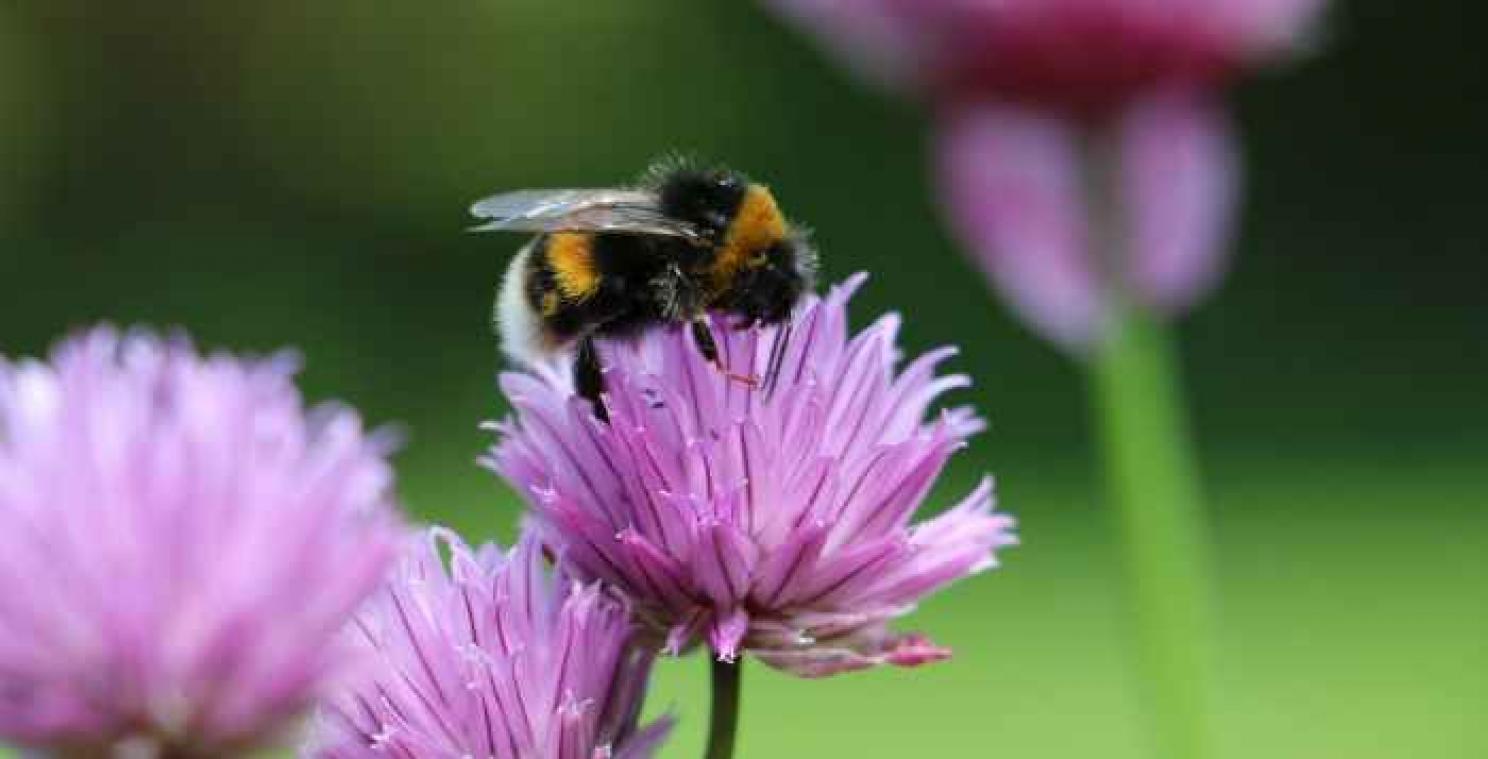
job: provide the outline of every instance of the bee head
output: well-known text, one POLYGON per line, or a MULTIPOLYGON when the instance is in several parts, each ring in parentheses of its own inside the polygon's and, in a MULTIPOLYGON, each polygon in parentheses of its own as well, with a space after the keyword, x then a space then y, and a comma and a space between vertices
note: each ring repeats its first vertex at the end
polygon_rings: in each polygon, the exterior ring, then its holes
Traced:
POLYGON ((790 318, 794 306, 813 285, 816 265, 816 253, 802 237, 794 235, 778 241, 756 254, 736 275, 728 296, 722 305, 725 310, 739 317, 741 324, 778 324, 790 318))

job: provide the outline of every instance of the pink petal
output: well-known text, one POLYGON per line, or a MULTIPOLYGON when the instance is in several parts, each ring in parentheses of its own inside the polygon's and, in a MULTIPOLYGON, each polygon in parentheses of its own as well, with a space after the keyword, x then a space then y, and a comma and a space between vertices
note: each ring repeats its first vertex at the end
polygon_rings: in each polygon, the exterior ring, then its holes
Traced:
POLYGON ((1227 118, 1216 102, 1192 93, 1169 93, 1141 98, 1112 123, 1110 135, 1101 134, 1100 127, 1063 119, 1032 108, 1001 104, 974 105, 954 111, 942 126, 938 142, 940 179, 951 223, 1012 309, 1037 332, 1068 348, 1080 348, 1097 338, 1108 292, 1118 284, 1138 299, 1171 314, 1191 306, 1219 280, 1227 257, 1239 184, 1238 160, 1227 118), (1091 248, 1085 141, 1115 139, 1121 219, 1125 237, 1117 251, 1091 248))
POLYGON ((666 740, 675 724, 675 720, 670 714, 657 719, 649 725, 641 729, 628 738, 622 747, 613 753, 613 759, 648 759, 658 751, 662 743, 666 740))
POLYGON ((678 656, 685 652, 708 626, 709 618, 703 607, 696 607, 683 616, 680 621, 672 626, 667 633, 663 651, 669 655, 678 656))
POLYGON ((1327 5, 1327 0, 1247 0, 1228 3, 1229 21, 1249 44, 1249 53, 1255 56, 1264 56, 1300 46, 1305 47, 1315 33, 1318 20, 1327 5))
POLYGON ((954 111, 941 125, 937 142, 940 185, 950 224, 1015 312, 1038 332, 1060 344, 1076 347, 1093 339, 1100 310, 1098 286, 1088 258, 1078 131, 1073 123, 1027 108, 1009 105, 979 105, 954 111))
POLYGON ((741 608, 736 608, 728 612, 717 614, 708 632, 709 642, 719 661, 732 662, 736 660, 740 645, 748 631, 750 621, 747 612, 741 608))
POLYGON ((886 662, 897 666, 910 667, 947 660, 953 655, 950 649, 936 645, 924 635, 915 633, 903 636, 892 641, 883 653, 886 662))
POLYGON ((896 14, 882 3, 870 0, 765 0, 765 4, 816 37, 828 51, 837 55, 850 68, 867 80, 896 89, 903 89, 915 85, 924 56, 910 30, 896 14))
POLYGON ((1122 166, 1122 195, 1125 201, 1132 264, 1126 274, 1128 286, 1150 305, 1175 313, 1192 305, 1219 281, 1228 259, 1240 179, 1240 166, 1229 120, 1218 103, 1201 96, 1179 93, 1149 97, 1132 105, 1117 126, 1122 166))
POLYGON ((938 646, 921 634, 915 633, 897 636, 881 631, 884 637, 874 646, 864 649, 849 644, 840 646, 825 645, 791 651, 753 651, 754 655, 769 666, 801 677, 812 678, 824 677, 886 664, 904 667, 914 667, 949 659, 952 654, 950 649, 938 646))
POLYGON ((805 678, 818 678, 870 668, 880 663, 855 651, 843 648, 814 647, 793 651, 763 651, 751 652, 755 657, 772 668, 805 678))

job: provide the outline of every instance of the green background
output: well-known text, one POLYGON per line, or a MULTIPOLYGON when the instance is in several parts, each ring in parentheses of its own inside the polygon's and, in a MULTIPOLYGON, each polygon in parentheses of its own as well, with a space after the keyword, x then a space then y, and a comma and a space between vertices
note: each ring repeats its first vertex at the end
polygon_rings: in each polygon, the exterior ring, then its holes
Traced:
MULTIPOLYGON (((861 87, 750 3, 351 0, 127 3, 11 0, 0 16, 0 353, 35 354, 65 331, 100 320, 185 326, 205 344, 256 352, 293 344, 307 356, 306 392, 357 404, 373 422, 402 424, 410 436, 398 465, 408 509, 478 537, 510 537, 520 511, 510 491, 472 463, 488 441, 475 425, 505 412, 493 384, 499 362, 487 318, 494 286, 518 239, 464 235, 468 201, 501 188, 622 183, 658 153, 677 148, 726 161, 770 182, 790 213, 815 227, 830 280, 865 268, 874 278, 853 306, 859 324, 888 308, 904 311, 909 350, 956 342, 978 384, 969 397, 994 423, 948 474, 936 508, 991 469, 1025 539, 1003 567, 930 600, 907 622, 957 649, 957 659, 935 667, 798 682, 755 667, 746 672, 741 756, 1146 756, 1137 683, 1130 672, 1111 518, 1101 506, 1081 372, 1010 318, 941 229, 926 176, 925 121, 916 110, 861 87)), ((1247 82, 1234 95, 1250 173, 1238 257, 1225 287, 1182 325, 1181 338, 1217 545, 1222 654, 1219 726, 1224 757, 1488 757, 1488 473, 1488 339, 1488 262, 1484 10, 1477 2, 1358 0, 1337 7, 1315 56, 1247 82)), ((651 704, 683 720, 665 756, 697 756, 706 709, 702 659, 662 663, 651 704)))

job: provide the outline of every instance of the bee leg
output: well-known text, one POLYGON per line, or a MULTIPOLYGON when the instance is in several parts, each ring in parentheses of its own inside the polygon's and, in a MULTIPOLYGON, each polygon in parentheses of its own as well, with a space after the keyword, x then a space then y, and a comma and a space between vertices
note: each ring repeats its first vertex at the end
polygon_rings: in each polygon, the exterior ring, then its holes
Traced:
POLYGON ((708 322, 705 318, 699 318, 690 322, 691 331, 699 351, 706 361, 717 366, 721 366, 719 352, 708 322))
POLYGON ((793 323, 787 319, 777 330, 770 351, 763 385, 766 393, 772 396, 778 383, 780 373, 783 367, 793 330, 793 323))
POLYGON ((730 372, 723 363, 708 320, 704 317, 692 320, 690 324, 693 336, 699 350, 703 357, 728 379, 742 383, 752 387, 758 386, 760 380, 756 377, 730 372))
POLYGON ((580 341, 574 367, 574 380, 577 393, 591 402, 596 418, 607 423, 610 418, 601 397, 604 390, 603 374, 596 347, 592 337, 585 337, 580 341))

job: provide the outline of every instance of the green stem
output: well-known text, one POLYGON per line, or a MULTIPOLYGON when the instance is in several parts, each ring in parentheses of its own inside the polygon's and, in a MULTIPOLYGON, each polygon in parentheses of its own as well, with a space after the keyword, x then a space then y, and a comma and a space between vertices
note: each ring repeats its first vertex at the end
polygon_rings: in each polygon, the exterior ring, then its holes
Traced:
POLYGON ((710 656, 712 699, 708 740, 705 759, 733 759, 740 701, 742 661, 733 662, 720 660, 714 656, 710 656))
POLYGON ((1170 759, 1196 759, 1208 755, 1209 569, 1207 536, 1175 358, 1165 328, 1142 309, 1124 303, 1112 309, 1108 330, 1090 365, 1110 496, 1119 518, 1124 547, 1129 596, 1134 608, 1139 656, 1150 706, 1155 719, 1160 756, 1170 759))

